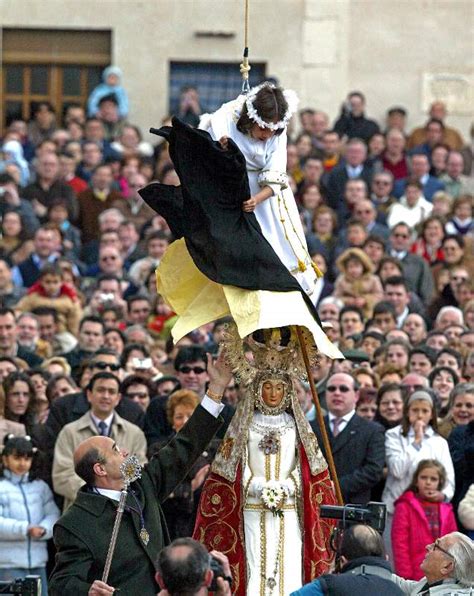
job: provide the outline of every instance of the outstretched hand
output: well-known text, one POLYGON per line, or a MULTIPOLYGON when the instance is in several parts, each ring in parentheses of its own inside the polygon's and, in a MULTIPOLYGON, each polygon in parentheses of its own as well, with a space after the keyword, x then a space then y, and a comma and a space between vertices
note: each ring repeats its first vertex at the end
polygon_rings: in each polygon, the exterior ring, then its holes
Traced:
POLYGON ((229 140, 227 136, 224 136, 219 139, 219 142, 223 150, 227 150, 228 148, 228 140, 229 140))
POLYGON ((228 363, 226 362, 224 350, 220 350, 218 358, 214 360, 211 354, 207 354, 207 370, 209 377, 209 389, 215 393, 222 394, 232 378, 232 371, 228 363))

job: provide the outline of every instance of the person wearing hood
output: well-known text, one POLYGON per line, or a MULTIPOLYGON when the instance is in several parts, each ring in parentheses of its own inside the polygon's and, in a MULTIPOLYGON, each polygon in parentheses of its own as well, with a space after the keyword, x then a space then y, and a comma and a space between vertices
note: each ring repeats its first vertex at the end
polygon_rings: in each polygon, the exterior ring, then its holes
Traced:
POLYGON ((5 440, 2 456, 3 464, 3 476, 0 480, 0 581, 12 581, 18 578, 24 578, 28 575, 40 575, 42 584, 42 594, 47 595, 46 563, 48 559, 47 540, 51 538, 53 526, 60 516, 50 488, 43 480, 36 479, 30 474, 35 450, 30 437, 16 437, 10 434, 5 440))
POLYGON ((117 101, 119 115, 121 119, 125 119, 128 115, 129 109, 129 102, 127 93, 122 85, 122 72, 120 68, 115 66, 109 66, 103 71, 102 78, 103 82, 94 88, 88 99, 87 106, 88 117, 95 117, 99 111, 99 103, 101 99, 110 95, 114 95, 117 101))
POLYGON ((388 213, 387 218, 387 222, 390 228, 402 222, 413 227, 423 222, 431 213, 433 209, 433 205, 424 196, 422 183, 413 178, 407 181, 404 196, 402 196, 399 203, 393 204, 388 213))
POLYGON ((20 170, 20 186, 24 187, 28 184, 30 177, 30 172, 28 163, 24 157, 22 145, 18 140, 10 139, 4 143, 1 150, 3 154, 3 164, 6 165, 13 162, 20 170))
POLYGON ((371 316, 374 305, 383 299, 383 289, 380 279, 373 272, 374 268, 369 258, 364 251, 358 248, 349 248, 341 254, 336 263, 340 273, 335 282, 334 296, 343 300, 344 304, 354 306, 361 308, 366 318, 371 316))

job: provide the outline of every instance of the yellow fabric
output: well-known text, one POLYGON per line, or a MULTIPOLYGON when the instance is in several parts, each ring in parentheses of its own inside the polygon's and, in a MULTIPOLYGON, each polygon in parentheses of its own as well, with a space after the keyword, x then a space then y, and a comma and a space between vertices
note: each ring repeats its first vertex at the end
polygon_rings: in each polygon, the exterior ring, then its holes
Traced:
POLYGON ((157 277, 157 289, 164 299, 179 317, 172 330, 172 335, 175 342, 191 331, 206 323, 230 314, 227 302, 221 285, 215 283, 201 273, 194 263, 187 249, 184 239, 179 239, 170 245, 161 261, 156 273, 157 277))
POLYGON ((175 342, 198 327, 221 317, 231 315, 235 321, 240 335, 243 338, 257 330, 294 325, 304 326, 310 330, 319 350, 331 358, 343 358, 341 352, 332 344, 311 314, 300 292, 296 291, 287 292, 251 291, 228 285, 221 285, 211 281, 199 271, 188 252, 183 238, 172 243, 166 252, 157 270, 157 290, 179 317, 172 330, 172 335, 175 342))

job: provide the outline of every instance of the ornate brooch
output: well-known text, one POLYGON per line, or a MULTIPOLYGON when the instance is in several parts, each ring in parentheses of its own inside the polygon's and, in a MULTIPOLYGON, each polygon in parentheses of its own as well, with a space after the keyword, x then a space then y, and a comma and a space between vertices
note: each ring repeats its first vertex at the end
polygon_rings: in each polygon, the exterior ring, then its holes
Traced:
POLYGON ((276 454, 280 447, 280 441, 278 436, 274 432, 270 432, 263 437, 260 441, 258 445, 259 449, 266 455, 276 454))

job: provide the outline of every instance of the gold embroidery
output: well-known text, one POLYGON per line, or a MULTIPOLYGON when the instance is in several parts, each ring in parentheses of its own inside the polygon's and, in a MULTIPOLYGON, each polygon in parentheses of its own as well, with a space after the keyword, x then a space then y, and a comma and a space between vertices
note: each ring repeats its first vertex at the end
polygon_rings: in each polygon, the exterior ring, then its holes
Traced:
MULTIPOLYGON (((256 503, 248 503, 244 506, 244 510, 255 511, 264 511, 268 512, 269 510, 265 505, 256 503)), ((296 507, 294 503, 292 504, 286 504, 282 505, 280 509, 283 510, 295 510, 296 507)))
POLYGON ((221 503, 221 497, 217 494, 213 494, 211 498, 211 502, 213 505, 217 505, 221 503))
POLYGON ((232 452, 234 441, 234 439, 230 437, 226 437, 222 442, 219 448, 219 452, 224 459, 227 460, 230 458, 232 452))
POLYGON ((265 478, 267 482, 271 480, 271 458, 270 454, 265 454, 265 478))

